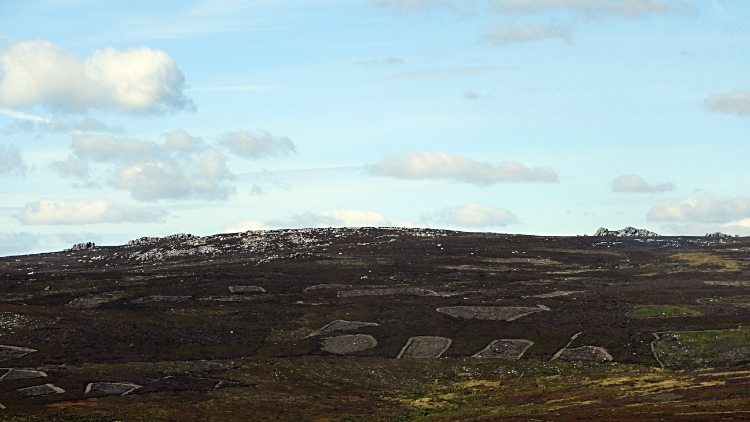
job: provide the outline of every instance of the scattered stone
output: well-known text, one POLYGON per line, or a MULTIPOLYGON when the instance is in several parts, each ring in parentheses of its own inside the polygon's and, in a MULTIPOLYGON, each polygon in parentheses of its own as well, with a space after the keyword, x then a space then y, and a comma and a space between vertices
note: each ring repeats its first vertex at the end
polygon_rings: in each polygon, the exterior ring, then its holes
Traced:
POLYGON ((86 386, 85 393, 96 393, 110 395, 126 395, 131 392, 142 387, 142 386, 136 384, 126 383, 98 382, 90 383, 86 386))
POLYGON ((82 243, 76 244, 69 248, 64 250, 64 252, 71 251, 85 250, 90 249, 94 249, 95 247, 95 243, 91 242, 86 242, 82 243))
POLYGON ((512 321, 536 312, 551 310, 547 307, 539 304, 537 307, 503 307, 481 306, 458 306, 438 308, 437 311, 454 317, 466 319, 495 320, 504 321, 512 321))
POLYGON ((258 286, 230 286, 229 288, 230 292, 235 293, 264 293, 267 291, 263 288, 258 286))
POLYGON ((559 291, 554 291, 549 293, 530 296, 530 297, 537 298, 552 298, 566 296, 578 293, 584 293, 581 291, 561 291, 557 290, 559 291))
POLYGON ((426 289, 414 287, 396 287, 392 288, 372 289, 344 291, 338 292, 338 297, 348 297, 371 296, 400 295, 405 296, 438 296, 438 294, 434 291, 426 289))
POLYGON ((305 292, 312 291, 330 289, 343 288, 352 287, 351 285, 339 284, 319 284, 321 285, 316 285, 308 287, 304 289, 305 292))
POLYGON ((409 339, 396 358, 438 358, 450 347, 452 340, 448 338, 432 336, 418 336, 409 338, 409 339))
POLYGON ((643 229, 637 229, 633 227, 629 226, 625 228, 618 231, 611 231, 605 228, 601 227, 597 230, 594 236, 606 236, 629 237, 659 237, 662 235, 643 229))
POLYGON ((471 357, 478 358, 511 359, 520 359, 528 348, 532 346, 535 342, 525 339, 500 339, 492 342, 486 347, 471 357))
POLYGON ((21 357, 27 354, 38 351, 36 349, 32 349, 28 348, 14 346, 0 345, 0 361, 21 357))
POLYGON ((333 332, 340 331, 345 331, 354 330, 366 327, 378 326, 381 324, 375 323, 355 321, 337 320, 328 324, 320 329, 315 331, 306 337, 312 337, 321 335, 325 335, 333 332))
POLYGON ((234 295, 230 296, 210 296, 197 299, 203 301, 210 301, 231 302, 240 302, 253 300, 253 298, 251 297, 240 295, 234 295))
POLYGON ((90 294, 76 298, 69 302, 66 306, 82 308, 94 308, 102 304, 118 300, 130 295, 122 291, 118 291, 114 292, 110 292, 98 294, 90 294))
POLYGON ((579 348, 567 349, 559 356, 559 360, 572 361, 595 361, 601 363, 611 362, 613 358, 607 351, 607 350, 601 347, 589 346, 584 346, 579 348))
POLYGON ((190 296, 171 296, 155 295, 136 299, 129 303, 136 304, 143 304, 153 302, 178 302, 190 299, 190 296))
POLYGON ((33 386, 19 389, 15 390, 29 397, 34 397, 47 395, 54 394, 58 394, 65 393, 65 390, 56 386, 52 384, 45 384, 41 385, 33 386))
POLYGON ((346 335, 327 338, 322 341, 322 350, 336 354, 348 354, 365 350, 376 346, 377 342, 375 338, 369 335, 356 334, 354 335, 346 335))
POLYGON ((10 381, 30 379, 38 378, 47 377, 46 373, 41 371, 13 369, 9 371, 1 377, 0 376, 0 381, 10 381))
POLYGON ((0 404, 0 409, 6 409, 6 407, 4 405, 0 404))

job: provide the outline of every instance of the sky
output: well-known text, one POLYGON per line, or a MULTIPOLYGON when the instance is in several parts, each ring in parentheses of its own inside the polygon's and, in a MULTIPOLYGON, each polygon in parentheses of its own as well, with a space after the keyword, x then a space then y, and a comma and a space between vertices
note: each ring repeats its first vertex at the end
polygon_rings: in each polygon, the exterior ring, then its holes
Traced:
POLYGON ((0 6, 0 256, 60 250, 83 241, 114 246, 142 236, 162 236, 180 232, 202 235, 264 229, 357 226, 427 227, 469 231, 551 235, 592 235, 600 225, 613 230, 632 225, 665 235, 750 234, 750 4, 745 0, 172 0, 116 2, 103 0, 4 0, 0 6))

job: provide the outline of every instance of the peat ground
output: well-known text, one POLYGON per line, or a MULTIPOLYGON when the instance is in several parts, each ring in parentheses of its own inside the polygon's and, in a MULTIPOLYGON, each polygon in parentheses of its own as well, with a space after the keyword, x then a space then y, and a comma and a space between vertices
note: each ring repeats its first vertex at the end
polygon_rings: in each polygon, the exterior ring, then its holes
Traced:
POLYGON ((0 258, 0 368, 0 421, 199 421, 294 420, 327 421, 701 420, 750 419, 750 238, 666 237, 549 237, 389 228, 352 228, 262 231, 201 237, 142 238, 127 245, 0 258), (478 354, 499 339, 494 350, 478 354))

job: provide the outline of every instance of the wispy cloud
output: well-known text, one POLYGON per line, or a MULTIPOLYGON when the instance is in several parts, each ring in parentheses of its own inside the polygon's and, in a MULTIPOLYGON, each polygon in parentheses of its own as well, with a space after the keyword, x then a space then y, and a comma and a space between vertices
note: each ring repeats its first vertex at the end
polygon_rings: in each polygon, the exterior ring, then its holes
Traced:
POLYGON ((105 199, 95 199, 91 200, 81 199, 42 199, 36 202, 28 203, 23 210, 15 216, 22 223, 28 225, 74 225, 133 222, 148 223, 160 221, 167 213, 160 210, 147 210, 113 202, 105 199))
POLYGON ((750 114, 750 92, 738 89, 734 89, 725 94, 714 94, 709 96, 704 103, 708 109, 715 112, 730 113, 734 113, 740 115, 746 115, 750 114))
POLYGON ((475 203, 469 203, 456 207, 451 207, 440 210, 435 216, 440 223, 461 227, 472 228, 503 227, 517 222, 517 219, 512 212, 507 209, 475 203))
POLYGON ((571 38, 571 31, 567 28, 551 25, 526 24, 521 26, 515 26, 507 24, 493 26, 484 36, 482 40, 498 46, 503 46, 516 43, 525 43, 538 41, 546 39, 558 39, 567 40, 571 38))
POLYGON ((13 145, 0 144, 0 175, 9 174, 20 176, 24 174, 27 168, 22 156, 20 149, 19 149, 13 145))
POLYGON ((469 67, 446 69, 438 69, 410 72, 400 73, 382 78, 383 81, 399 81, 422 80, 444 80, 478 76, 488 74, 519 69, 521 67, 515 66, 502 67, 490 66, 477 66, 473 67, 469 67))
POLYGON ((235 154, 250 159, 256 159, 265 156, 275 156, 292 154, 296 154, 296 146, 289 137, 283 136, 275 136, 266 131, 261 131, 258 135, 242 130, 226 134, 221 144, 235 154))
POLYGON ((623 175, 618 177, 611 182, 612 187, 612 191, 623 193, 654 193, 670 191, 674 190, 676 187, 673 183, 669 182, 658 184, 654 184, 646 182, 639 176, 632 174, 628 175, 623 175))
POLYGON ((439 179, 450 180, 483 186, 487 186, 502 182, 508 183, 529 182, 554 183, 558 180, 557 174, 551 169, 538 167, 530 168, 522 164, 513 162, 505 162, 498 164, 479 162, 464 156, 444 153, 420 152, 407 152, 402 156, 387 154, 377 163, 367 167, 368 172, 374 175, 405 179, 439 179))

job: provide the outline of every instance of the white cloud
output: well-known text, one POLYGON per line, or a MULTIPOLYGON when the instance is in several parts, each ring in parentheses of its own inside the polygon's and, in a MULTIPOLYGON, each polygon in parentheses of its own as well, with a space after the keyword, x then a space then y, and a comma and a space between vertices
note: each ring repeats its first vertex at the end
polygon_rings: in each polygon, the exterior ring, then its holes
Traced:
POLYGON ((14 118, 13 122, 6 127, 6 132, 24 131, 25 132, 39 131, 48 132, 68 132, 72 133, 89 132, 102 132, 121 133, 125 131, 120 127, 111 127, 94 118, 88 117, 78 120, 68 121, 56 120, 8 109, 0 108, 0 113, 8 116, 14 118))
POLYGON ((479 162, 463 156, 444 153, 420 152, 406 152, 402 158, 394 154, 387 154, 376 164, 368 167, 368 171, 375 175, 406 179, 445 179, 485 186, 501 182, 537 182, 550 183, 557 182, 557 175, 552 169, 538 167, 529 168, 522 164, 513 162, 504 162, 498 165, 485 162, 479 162))
POLYGON ((93 134, 95 135, 77 135, 73 137, 73 142, 72 146, 76 154, 83 158, 101 162, 120 160, 129 160, 153 158, 159 151, 159 146, 154 142, 122 137, 123 138, 117 138, 105 135, 93 134))
POLYGON ((240 131, 228 133, 222 143, 226 147, 235 154, 247 158, 256 159, 265 155, 272 156, 296 154, 296 147, 290 138, 283 136, 275 136, 268 132, 262 130, 259 136, 253 134, 243 130, 240 131))
POLYGON ((120 51, 110 47, 95 51, 88 57, 84 59, 45 40, 32 40, 14 43, 0 54, 0 65, 3 75, 0 85, 0 104, 16 108, 42 104, 58 111, 81 113, 93 108, 112 109, 126 113, 161 112, 172 112, 180 110, 195 110, 192 101, 184 96, 185 80, 176 63, 166 52, 143 47, 120 51))
POLYGON ((568 40, 571 36, 570 30, 562 27, 554 26, 530 24, 520 26, 516 26, 505 24, 493 26, 488 33, 484 35, 483 40, 497 46, 502 46, 515 43, 521 43, 538 41, 546 39, 559 39, 568 40))
POLYGON ((19 176, 24 174, 26 170, 26 166, 22 157, 20 149, 19 149, 13 145, 0 144, 0 174, 10 174, 19 176))
POLYGON ((235 191, 235 186, 230 182, 235 178, 226 165, 226 157, 217 150, 204 147, 202 139, 191 135, 181 128, 172 132, 164 134, 165 144, 124 137, 115 137, 104 135, 77 135, 73 137, 73 154, 65 160, 54 162, 51 166, 61 174, 80 177, 87 176, 92 163, 114 164, 114 176, 107 182, 110 186, 129 191, 134 199, 142 201, 153 201, 161 199, 187 199, 224 200, 235 191))
POLYGON ((735 113, 739 115, 746 115, 750 114, 750 92, 737 89, 733 89, 729 93, 723 94, 713 94, 706 99, 704 103, 706 107, 712 111, 727 113, 735 113))
POLYGON ((446 224, 470 228, 475 228, 504 226, 517 222, 516 218, 508 209, 473 203, 470 203, 452 208, 444 208, 436 214, 439 222, 446 224))
POLYGON ((63 176, 70 176, 82 178, 88 176, 89 172, 89 164, 87 159, 73 155, 71 155, 64 160, 59 161, 55 161, 49 166, 63 176))
POLYGON ((388 227, 392 226, 388 219, 381 214, 373 211, 365 211, 353 209, 333 209, 314 213, 310 212, 296 215, 289 219, 283 220, 272 220, 264 223, 270 227, 286 228, 303 227, 307 228, 322 227, 388 227))
POLYGON ((26 204, 25 208, 15 217, 24 224, 31 225, 77 225, 107 223, 137 222, 146 223, 160 221, 166 213, 162 211, 141 209, 127 205, 115 203, 104 199, 95 199, 91 200, 81 199, 43 199, 39 201, 26 204))
POLYGON ((226 226, 222 229, 222 233, 235 233, 248 231, 263 230, 267 230, 272 228, 263 222, 255 220, 239 220, 237 223, 226 226))
POLYGON ((629 17, 640 17, 655 14, 678 14, 691 12, 693 8, 683 1, 673 0, 488 0, 490 11, 506 14, 537 14, 549 11, 571 11, 591 16, 608 15, 615 15, 629 17))
POLYGON ((750 197, 740 196, 735 198, 727 197, 719 197, 712 195, 705 195, 700 198, 686 198, 664 202, 652 208, 647 215, 648 221, 680 222, 723 224, 730 223, 750 218, 750 197))
POLYGON ((612 181, 612 191, 625 193, 632 192, 653 193, 671 191, 677 187, 674 184, 670 182, 658 184, 652 184, 645 181, 639 176, 633 174, 629 175, 623 175, 618 177, 612 181))
POLYGON ((205 200, 224 200, 235 191, 235 187, 227 183, 233 176, 226 166, 226 156, 215 150, 208 148, 198 162, 190 158, 179 161, 173 158, 157 159, 136 162, 120 167, 117 171, 115 177, 110 183, 114 187, 129 191, 134 199, 142 201, 154 201, 160 199, 171 199, 194 198, 205 200))
POLYGON ((190 151, 198 149, 203 145, 203 139, 199 137, 191 136, 188 132, 183 129, 178 129, 176 130, 162 135, 165 137, 164 147, 170 151, 190 151))

